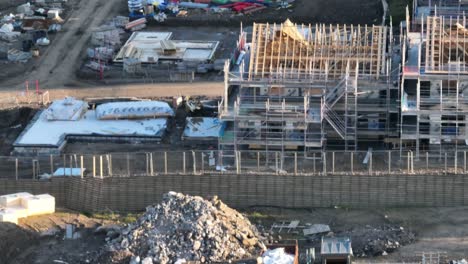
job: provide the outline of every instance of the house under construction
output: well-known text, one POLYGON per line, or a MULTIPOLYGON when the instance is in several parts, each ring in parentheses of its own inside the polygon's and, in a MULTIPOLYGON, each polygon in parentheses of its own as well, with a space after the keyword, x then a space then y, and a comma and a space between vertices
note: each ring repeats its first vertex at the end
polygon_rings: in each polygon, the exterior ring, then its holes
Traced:
POLYGON ((452 150, 460 148, 465 148, 468 142, 468 132, 467 128, 468 116, 468 74, 468 39, 467 18, 463 16, 450 17, 438 16, 429 16, 419 20, 418 27, 406 28, 402 45, 402 67, 403 65, 401 88, 401 119, 400 130, 402 143, 413 145, 417 152, 424 151, 439 151, 439 153, 448 148, 452 150))
POLYGON ((302 151, 307 158, 314 152, 321 151, 326 147, 347 150, 354 150, 370 141, 397 138, 397 128, 399 112, 396 102, 391 98, 398 98, 398 85, 393 85, 391 52, 392 38, 391 28, 382 26, 326 25, 322 24, 308 25, 297 25, 288 20, 281 24, 254 24, 251 34, 241 31, 238 48, 239 58, 232 68, 228 62, 225 67, 225 94, 219 110, 219 117, 228 124, 219 142, 224 157, 233 156, 236 150, 252 149, 285 153, 289 150, 302 151))

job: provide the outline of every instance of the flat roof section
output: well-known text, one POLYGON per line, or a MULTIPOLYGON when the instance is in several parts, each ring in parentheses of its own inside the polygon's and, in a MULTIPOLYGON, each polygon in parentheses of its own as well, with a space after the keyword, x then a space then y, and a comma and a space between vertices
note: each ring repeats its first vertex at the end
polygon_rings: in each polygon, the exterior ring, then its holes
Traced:
POLYGON ((36 120, 26 128, 15 142, 13 146, 18 147, 36 146, 59 147, 66 138, 67 135, 84 136, 91 136, 95 135, 104 136, 136 136, 161 137, 166 127, 167 119, 163 118, 139 120, 101 120, 97 119, 95 110, 89 110, 84 114, 82 118, 76 121, 48 121, 46 117, 47 113, 43 111, 39 113, 36 120))

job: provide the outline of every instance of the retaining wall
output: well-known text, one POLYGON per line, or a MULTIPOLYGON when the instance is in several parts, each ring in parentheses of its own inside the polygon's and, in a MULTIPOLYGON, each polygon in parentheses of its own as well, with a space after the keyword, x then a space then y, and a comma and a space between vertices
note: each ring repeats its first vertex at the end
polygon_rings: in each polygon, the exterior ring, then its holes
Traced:
POLYGON ((403 207, 414 206, 462 206, 468 204, 468 195, 465 191, 468 186, 468 175, 395 175, 363 176, 341 175, 317 176, 247 175, 161 175, 153 176, 94 178, 55 178, 48 181, 26 180, 0 180, 0 194, 4 194, 25 191, 35 194, 48 193, 56 197, 57 206, 80 211, 91 212, 103 211, 107 209, 124 212, 131 212, 144 210, 147 205, 159 202, 163 194, 169 191, 175 191, 193 195, 210 196, 217 195, 230 206, 237 208, 243 208, 253 206, 271 206, 295 208, 306 208, 339 206, 361 208, 403 207))

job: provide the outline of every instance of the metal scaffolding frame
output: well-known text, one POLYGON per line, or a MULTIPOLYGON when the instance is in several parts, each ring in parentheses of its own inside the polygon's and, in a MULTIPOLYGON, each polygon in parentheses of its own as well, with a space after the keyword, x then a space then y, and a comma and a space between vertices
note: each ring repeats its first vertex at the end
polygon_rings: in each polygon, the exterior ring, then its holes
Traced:
MULTIPOLYGON (((237 151, 245 149, 261 149, 267 152, 285 154, 288 150, 303 151, 305 158, 308 154, 323 151, 330 140, 341 142, 339 147, 344 150, 355 151, 358 147, 358 140, 368 137, 388 137, 390 128, 389 117, 390 91, 392 87, 390 79, 392 49, 387 47, 394 42, 389 38, 391 30, 384 26, 314 25, 297 25, 288 20, 282 24, 262 24, 254 23, 249 49, 245 49, 244 60, 238 61, 232 68, 228 61, 225 66, 225 90, 223 100, 219 106, 219 118, 228 123, 224 135, 220 137, 219 148, 223 156, 237 159, 237 151), (368 116, 374 117, 371 126, 368 116)), ((238 43, 245 43, 246 39, 240 39, 238 43)), ((240 33, 241 38, 246 36, 245 32, 240 33)))
POLYGON ((401 119, 400 127, 401 141, 400 148, 402 152, 405 143, 417 151, 415 156, 419 156, 420 151, 427 151, 440 154, 447 149, 454 150, 466 149, 468 134, 467 124, 468 120, 468 101, 465 96, 468 96, 468 40, 468 30, 465 28, 467 21, 465 16, 450 17, 438 16, 430 16, 425 18, 421 18, 420 27, 418 32, 406 30, 402 45, 403 65, 401 88, 401 119))

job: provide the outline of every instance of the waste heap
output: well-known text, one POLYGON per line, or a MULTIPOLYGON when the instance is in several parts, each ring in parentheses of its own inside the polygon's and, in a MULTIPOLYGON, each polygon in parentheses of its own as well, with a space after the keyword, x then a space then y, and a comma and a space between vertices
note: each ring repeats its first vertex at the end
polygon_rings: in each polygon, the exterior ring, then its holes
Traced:
POLYGON ((173 192, 169 192, 163 196, 163 200, 159 205, 146 207, 146 212, 135 222, 122 229, 119 237, 110 240, 108 247, 112 251, 130 251, 134 258, 142 259, 151 263, 173 263, 178 260, 195 261, 207 263, 236 260, 256 256, 260 251, 265 249, 256 229, 249 220, 236 211, 230 208, 216 197, 209 201, 197 196, 191 196, 173 192))
POLYGON ((361 257, 387 255, 389 253, 393 252, 402 246, 413 243, 415 240, 415 234, 408 230, 400 226, 389 225, 377 226, 379 227, 366 226, 355 228, 349 231, 338 233, 339 236, 351 237, 353 252, 356 256, 361 257))

